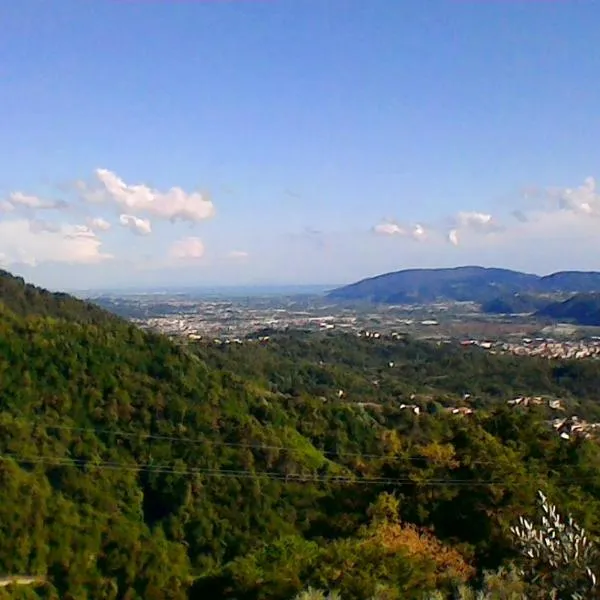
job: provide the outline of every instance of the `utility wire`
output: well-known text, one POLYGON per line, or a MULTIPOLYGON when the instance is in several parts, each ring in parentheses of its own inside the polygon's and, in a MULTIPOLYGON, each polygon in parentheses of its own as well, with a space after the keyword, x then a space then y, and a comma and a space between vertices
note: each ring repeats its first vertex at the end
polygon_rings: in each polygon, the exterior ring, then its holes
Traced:
MULTIPOLYGON (((26 456, 8 453, 0 456, 0 461, 5 462, 12 461, 28 464, 41 464, 60 467, 88 467, 92 469, 184 475, 199 475, 203 477, 222 477, 256 479, 264 478, 288 482, 317 482, 377 485, 468 486, 492 486, 497 485, 504 486, 511 483, 505 479, 480 480, 439 478, 421 481, 405 477, 366 477, 342 475, 296 474, 286 474, 268 471, 258 471, 227 469, 193 468, 178 468, 151 464, 151 463, 134 464, 63 457, 41 456, 26 456)), ((596 479, 596 475, 586 478, 564 480, 563 483, 576 483, 596 479)))
MULTIPOLYGON (((111 429, 82 428, 62 425, 55 425, 40 423, 41 427, 54 430, 81 433, 112 435, 132 439, 146 439, 196 445, 208 445, 220 447, 239 448, 287 452, 293 454, 304 454, 301 449, 273 445, 230 442, 225 441, 172 436, 168 436, 146 433, 134 433, 111 429)), ((378 459, 397 462, 419 462, 430 461, 430 457, 422 456, 397 456, 381 454, 361 453, 352 453, 322 450, 316 447, 314 448, 325 456, 344 458, 354 458, 376 460, 378 459)), ((491 465, 497 463, 487 460, 475 460, 468 463, 470 465, 491 465)), ((457 460, 458 457, 451 457, 457 460)))

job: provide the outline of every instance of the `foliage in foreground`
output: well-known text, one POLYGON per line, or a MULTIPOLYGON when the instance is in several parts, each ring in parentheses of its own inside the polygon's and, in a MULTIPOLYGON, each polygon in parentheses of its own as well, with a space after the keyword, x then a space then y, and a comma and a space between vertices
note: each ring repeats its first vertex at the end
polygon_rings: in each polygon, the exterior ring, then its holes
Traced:
POLYGON ((517 545, 524 559, 523 576, 539 594, 547 593, 549 597, 568 598, 575 600, 597 597, 597 574, 600 563, 600 556, 596 544, 591 541, 586 531, 575 522, 570 516, 565 519, 558 513, 556 506, 550 503, 542 492, 539 491, 540 513, 537 525, 529 519, 521 517, 518 525, 512 528, 517 545))
MULTIPOLYGON (((519 518, 519 524, 511 528, 520 556, 517 568, 501 568, 495 572, 485 572, 480 589, 462 583, 451 596, 457 600, 531 600, 535 599, 582 600, 600 597, 597 582, 596 572, 600 564, 600 555, 596 544, 592 542, 585 531, 570 517, 563 519, 553 504, 549 503, 545 495, 539 491, 539 525, 524 517, 519 518)), ((344 596, 337 590, 326 592, 310 587, 296 596, 294 600, 343 600, 344 596)), ((370 600, 387 600, 401 598, 397 589, 379 585, 370 600)), ((426 596, 427 600, 447 600, 449 594, 438 590, 426 596)))

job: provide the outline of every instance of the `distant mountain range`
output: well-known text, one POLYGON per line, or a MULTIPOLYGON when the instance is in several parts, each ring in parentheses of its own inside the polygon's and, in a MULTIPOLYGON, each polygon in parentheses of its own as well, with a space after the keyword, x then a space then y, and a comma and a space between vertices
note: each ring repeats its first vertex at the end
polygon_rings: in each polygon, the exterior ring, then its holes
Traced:
POLYGON ((600 272, 565 271, 542 276, 505 269, 465 266, 455 268, 433 269, 413 269, 384 274, 338 288, 329 293, 328 297, 335 300, 396 304, 431 303, 441 301, 468 301, 478 303, 488 312, 533 312, 542 309, 555 299, 548 296, 600 292, 600 272))
POLYGON ((561 302, 553 302, 536 312, 536 316, 547 318, 557 321, 577 323, 581 325, 596 326, 600 326, 600 293, 581 293, 561 302))

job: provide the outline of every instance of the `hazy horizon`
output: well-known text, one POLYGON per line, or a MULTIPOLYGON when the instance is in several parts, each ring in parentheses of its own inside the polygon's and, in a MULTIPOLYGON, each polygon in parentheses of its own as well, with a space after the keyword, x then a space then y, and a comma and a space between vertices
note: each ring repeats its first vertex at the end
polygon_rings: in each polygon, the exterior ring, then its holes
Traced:
MULTIPOLYGON (((143 286, 136 285, 122 286, 105 286, 86 288, 69 287, 59 288, 48 288, 52 291, 62 291, 78 295, 123 295, 150 294, 163 295, 193 294, 204 295, 245 295, 250 292, 257 295, 292 295, 313 294, 317 295, 361 281, 391 274, 397 272, 408 271, 456 269, 469 268, 502 269, 502 267, 489 267, 473 264, 465 265, 450 267, 410 268, 382 273, 371 274, 356 280, 336 283, 321 284, 315 283, 302 284, 286 283, 282 284, 274 283, 259 283, 243 285, 209 284, 194 285, 186 284, 159 285, 159 284, 143 286)), ((558 271, 538 272, 512 270, 521 273, 541 277, 549 276, 565 270, 558 271)), ((596 271, 586 271, 579 269, 568 269, 569 272, 585 272, 600 273, 600 269, 596 271)))

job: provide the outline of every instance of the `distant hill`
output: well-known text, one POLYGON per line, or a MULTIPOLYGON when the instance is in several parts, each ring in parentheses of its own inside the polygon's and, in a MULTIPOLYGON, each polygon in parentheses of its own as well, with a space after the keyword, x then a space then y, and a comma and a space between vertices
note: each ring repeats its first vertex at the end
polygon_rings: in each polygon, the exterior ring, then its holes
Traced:
POLYGON ((438 301, 470 301, 482 304, 515 294, 527 294, 531 295, 553 293, 600 292, 600 272, 559 272, 543 277, 537 275, 504 269, 465 266, 453 268, 435 269, 413 269, 384 274, 333 290, 328 296, 333 299, 391 304, 414 303, 426 303, 438 301))
POLYGON ((486 313, 495 314, 528 314, 533 313, 545 307, 551 302, 547 295, 539 295, 515 293, 513 294, 499 296, 491 300, 481 303, 481 310, 486 313))
POLYGON ((571 322, 581 325, 596 326, 600 326, 600 293, 582 293, 574 296, 563 302, 554 302, 539 310, 536 314, 536 316, 567 322, 571 322))
POLYGON ((19 316, 40 316, 58 318, 85 324, 107 324, 119 320, 116 316, 89 302, 82 301, 64 293, 54 293, 27 283, 23 279, 3 270, 0 270, 0 304, 19 316))

